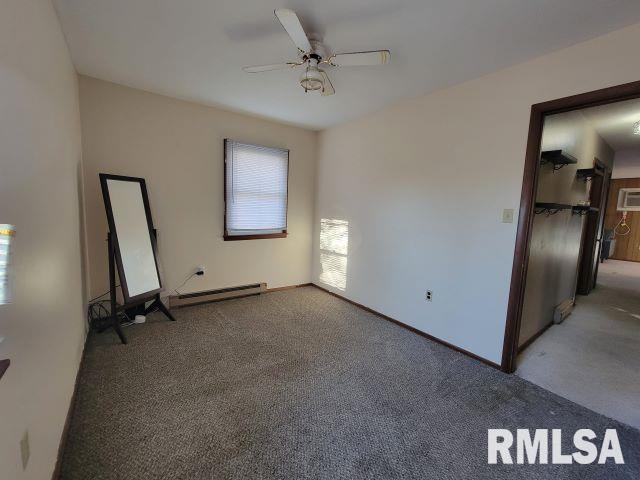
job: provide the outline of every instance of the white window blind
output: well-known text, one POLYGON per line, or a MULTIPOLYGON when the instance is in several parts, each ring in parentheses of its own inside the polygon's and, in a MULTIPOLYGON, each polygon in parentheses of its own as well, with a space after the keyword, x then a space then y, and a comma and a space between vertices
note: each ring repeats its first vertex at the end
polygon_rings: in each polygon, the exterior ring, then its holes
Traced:
POLYGON ((285 232, 287 228, 287 192, 288 170, 288 150, 260 146, 242 143, 226 139, 225 143, 226 221, 226 235, 253 235, 285 232))

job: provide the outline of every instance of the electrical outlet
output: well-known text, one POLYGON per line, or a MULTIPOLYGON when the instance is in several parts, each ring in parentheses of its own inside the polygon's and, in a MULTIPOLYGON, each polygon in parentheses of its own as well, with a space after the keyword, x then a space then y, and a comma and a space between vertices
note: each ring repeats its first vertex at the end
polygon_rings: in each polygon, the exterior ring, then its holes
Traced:
POLYGON ((433 294, 431 290, 427 290, 425 296, 425 300, 431 302, 433 294))
POLYGON ((29 460, 30 454, 30 449, 28 431, 26 429, 20 442, 20 446, 22 465, 24 471, 27 466, 29 460))
POLYGON ((514 217, 514 210, 512 209, 504 209, 502 213, 502 223, 513 223, 514 217))
POLYGON ((196 268, 196 274, 200 276, 203 275, 205 275, 205 266, 203 265, 201 265, 196 268))

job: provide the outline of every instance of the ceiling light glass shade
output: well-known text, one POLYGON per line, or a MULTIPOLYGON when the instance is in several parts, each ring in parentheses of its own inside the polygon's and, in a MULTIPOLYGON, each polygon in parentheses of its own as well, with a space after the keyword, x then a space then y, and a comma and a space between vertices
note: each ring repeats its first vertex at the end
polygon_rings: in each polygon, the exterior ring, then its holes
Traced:
POLYGON ((303 73, 300 79, 300 83, 303 88, 308 91, 313 91, 320 90, 324 88, 324 80, 321 72, 318 67, 313 65, 309 65, 303 73))
POLYGON ((640 121, 637 121, 633 126, 633 134, 638 135, 640 135, 640 121))

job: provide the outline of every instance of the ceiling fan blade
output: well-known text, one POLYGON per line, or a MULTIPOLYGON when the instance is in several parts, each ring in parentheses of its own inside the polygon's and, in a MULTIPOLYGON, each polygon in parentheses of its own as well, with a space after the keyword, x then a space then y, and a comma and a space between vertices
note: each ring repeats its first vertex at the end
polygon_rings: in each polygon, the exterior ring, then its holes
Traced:
POLYGON ((390 50, 378 50, 376 51, 359 52, 336 54, 330 57, 329 63, 334 66, 364 66, 383 65, 389 62, 390 58, 390 50))
POLYGON ((284 8, 275 9, 274 13, 298 49, 304 53, 309 53, 312 49, 309 40, 302 26, 296 13, 292 10, 284 8))
POLYGON ((300 63, 292 62, 288 62, 286 63, 274 64, 254 66, 249 66, 243 67, 243 70, 248 73, 258 73, 285 69, 290 68, 294 68, 300 65, 300 63))
POLYGON ((324 82, 323 83, 323 88, 321 94, 323 96, 327 96, 335 94, 335 90, 326 72, 322 70, 321 71, 324 82))

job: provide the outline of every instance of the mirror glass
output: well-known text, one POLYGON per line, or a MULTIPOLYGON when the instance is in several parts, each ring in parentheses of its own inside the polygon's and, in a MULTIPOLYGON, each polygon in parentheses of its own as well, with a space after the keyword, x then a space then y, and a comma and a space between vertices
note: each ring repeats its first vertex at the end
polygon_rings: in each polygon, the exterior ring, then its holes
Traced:
POLYGON ((133 297, 160 288, 160 284, 144 206, 141 186, 139 182, 108 179, 107 182, 117 237, 129 296, 133 297))

